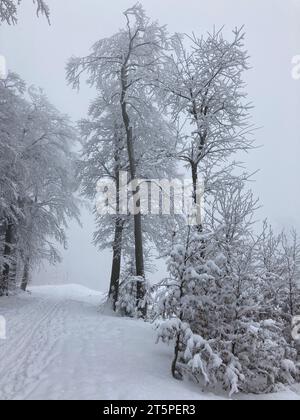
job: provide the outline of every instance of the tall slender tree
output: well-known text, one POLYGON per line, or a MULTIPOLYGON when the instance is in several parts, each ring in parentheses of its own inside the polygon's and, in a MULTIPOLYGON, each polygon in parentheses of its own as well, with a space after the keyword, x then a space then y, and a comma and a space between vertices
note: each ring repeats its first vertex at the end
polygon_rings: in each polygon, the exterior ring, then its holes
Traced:
POLYGON ((244 34, 241 29, 233 31, 233 41, 228 41, 223 36, 222 31, 214 32, 204 37, 199 37, 179 34, 173 36, 170 51, 165 55, 164 68, 158 79, 158 83, 164 94, 166 110, 170 111, 172 117, 178 128, 178 147, 176 151, 177 158, 183 161, 189 169, 194 189, 194 203, 198 210, 198 227, 201 231, 201 217, 199 206, 199 194, 198 189, 199 177, 207 165, 216 165, 226 162, 236 151, 247 151, 252 147, 251 128, 249 121, 249 111, 251 107, 246 100, 247 95, 244 91, 243 73, 248 69, 248 57, 244 47, 244 34))
MULTIPOLYGON (((108 83, 106 89, 107 95, 97 97, 89 109, 89 118, 79 122, 83 143, 83 149, 82 158, 79 164, 79 176, 81 183, 83 195, 90 199, 95 199, 97 182, 106 178, 112 181, 116 188, 115 203, 110 203, 112 207, 108 214, 96 213, 97 229, 95 233, 95 244, 102 249, 108 247, 113 249, 113 258, 109 296, 115 309, 118 298, 118 294, 121 271, 121 264, 122 250, 126 254, 130 254, 130 258, 135 262, 134 248, 130 242, 135 239, 131 232, 134 227, 131 218, 127 214, 127 200, 124 204, 124 193, 122 196, 123 202, 120 204, 120 187, 126 187, 127 180, 126 173, 129 168, 129 161, 126 146, 126 132, 124 128, 120 107, 110 96, 114 88, 114 84, 108 83), (120 177, 122 171, 125 175, 125 185, 120 185, 120 177)), ((173 142, 173 133, 172 128, 156 109, 152 107, 145 114, 142 120, 136 111, 132 111, 131 117, 135 127, 135 150, 137 174, 141 179, 159 179, 169 177, 174 173, 174 162, 170 161, 169 157, 173 142)), ((143 237, 144 241, 158 243, 158 238, 161 238, 159 226, 163 223, 163 217, 142 216, 144 226, 143 237)), ((140 187, 148 192, 148 183, 144 183, 140 187)))
POLYGON ((125 133, 130 176, 132 182, 134 199, 136 206, 134 217, 134 229, 135 251, 136 277, 140 279, 137 292, 137 303, 143 300, 145 293, 144 280, 145 276, 142 225, 142 218, 140 209, 140 186, 135 182, 138 175, 136 149, 137 140, 136 135, 136 123, 133 117, 133 112, 141 121, 152 116, 147 112, 155 107, 155 90, 153 90, 153 82, 157 74, 162 51, 166 44, 166 35, 165 28, 155 23, 149 21, 140 3, 125 11, 126 27, 111 37, 98 41, 93 47, 93 51, 89 56, 82 58, 72 58, 69 62, 67 68, 67 80, 78 88, 81 74, 87 72, 89 76, 89 84, 96 87, 99 93, 105 90, 104 84, 106 80, 116 81, 114 89, 111 93, 111 97, 119 104, 123 126, 125 133))

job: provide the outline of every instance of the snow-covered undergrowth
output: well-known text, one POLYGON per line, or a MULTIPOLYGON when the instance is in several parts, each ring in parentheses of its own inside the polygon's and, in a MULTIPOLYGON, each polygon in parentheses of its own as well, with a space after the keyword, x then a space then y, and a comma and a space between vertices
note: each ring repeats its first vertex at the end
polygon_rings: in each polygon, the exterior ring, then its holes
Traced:
MULTIPOLYGON (((172 348, 159 344, 155 344, 156 333, 151 325, 145 322, 121 318, 104 314, 99 310, 99 303, 103 298, 103 294, 76 285, 32 287, 30 293, 0 299, 0 314, 7 319, 7 340, 0 340, 0 399, 91 399, 95 400, 108 399, 118 400, 145 399, 176 399, 214 400, 228 397, 205 392, 198 386, 187 381, 177 381, 172 378, 170 371, 170 358, 172 354, 172 348)), ((234 398, 261 399, 300 399, 300 386, 295 386, 281 393, 264 396, 237 396, 234 398)))

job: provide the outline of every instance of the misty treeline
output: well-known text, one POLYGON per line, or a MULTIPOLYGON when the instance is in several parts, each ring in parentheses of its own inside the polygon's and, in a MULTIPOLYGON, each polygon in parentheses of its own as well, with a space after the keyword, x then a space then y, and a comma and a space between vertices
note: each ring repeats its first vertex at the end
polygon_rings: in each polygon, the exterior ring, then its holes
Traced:
POLYGON ((76 133, 68 118, 60 113, 51 105, 42 91, 33 87, 28 88, 18 75, 10 73, 5 80, 0 80, 0 130, 1 134, 0 151, 0 262, 1 266, 0 277, 0 296, 6 294, 21 282, 22 289, 26 290, 31 269, 44 260, 55 263, 61 260, 54 243, 57 242, 66 248, 66 238, 65 229, 69 218, 79 218, 79 212, 75 195, 78 184, 75 178, 75 156, 72 151, 76 133))
POLYGON ((299 273, 300 251, 296 231, 275 233, 267 220, 260 227, 255 218, 259 204, 249 185, 252 177, 237 159, 254 148, 254 128, 251 122, 251 106, 247 97, 244 74, 249 68, 249 59, 245 46, 243 29, 236 29, 226 38, 222 30, 203 35, 169 34, 166 27, 150 20, 138 4, 124 12, 125 27, 112 36, 96 42, 88 56, 69 59, 66 70, 68 83, 78 90, 82 77, 95 92, 95 97, 88 110, 88 117, 79 121, 76 132, 67 118, 59 113, 40 91, 25 86, 18 76, 11 74, 1 82, 0 115, 1 142, 0 146, 1 294, 20 282, 25 290, 31 268, 45 258, 55 263, 59 257, 52 240, 65 244, 65 229, 68 217, 79 219, 75 192, 77 187, 83 197, 95 201, 97 194, 97 182, 104 178, 111 180, 116 188, 115 214, 100 214, 95 206, 96 229, 94 236, 95 246, 112 251, 112 265, 108 303, 118 314, 152 320, 157 326, 158 340, 174 345, 174 355, 171 366, 172 375, 179 380, 189 377, 203 385, 227 390, 232 394, 240 391, 259 393, 276 390, 281 385, 299 381, 299 344, 293 339, 292 322, 300 312, 299 273), (187 215, 123 214, 121 210, 119 176, 122 171, 128 171, 132 197, 140 205, 141 186, 136 180, 189 177, 194 188, 192 200, 198 209, 197 184, 201 178, 204 182, 204 213, 200 223, 191 226, 187 222, 187 215), (167 259, 168 276, 157 285, 150 285, 146 278, 155 265, 155 257, 167 259), (74 156, 72 145, 78 136, 82 144, 81 157, 74 156))

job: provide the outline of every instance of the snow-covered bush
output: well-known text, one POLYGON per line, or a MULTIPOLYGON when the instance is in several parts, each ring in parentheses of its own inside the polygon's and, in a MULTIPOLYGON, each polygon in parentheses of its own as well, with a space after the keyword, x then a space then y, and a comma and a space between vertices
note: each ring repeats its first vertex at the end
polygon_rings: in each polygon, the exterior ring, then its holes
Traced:
POLYGON ((131 317, 138 318, 143 316, 143 309, 148 306, 151 301, 151 295, 149 286, 145 278, 132 275, 130 275, 120 283, 119 294, 118 300, 116 304, 116 310, 120 315, 125 316, 131 317), (138 283, 142 283, 145 290, 145 295, 142 301, 137 301, 137 293, 138 283))
POLYGON ((175 350, 175 357, 172 364, 172 373, 175 379, 182 379, 184 373, 190 372, 195 378, 200 375, 204 380, 206 384, 208 384, 215 380, 216 371, 220 366, 222 362, 216 353, 212 349, 208 341, 205 340, 200 336, 193 333, 188 323, 184 322, 175 317, 157 324, 158 340, 168 343, 174 339, 176 343, 175 350))
POLYGON ((196 232, 189 228, 185 245, 175 245, 168 262, 169 277, 159 285, 158 292, 157 318, 159 316, 158 338, 164 341, 174 340, 175 355, 172 364, 172 373, 175 378, 181 378, 188 373, 201 382, 214 386, 221 384, 231 395, 236 392, 259 393, 274 391, 280 384, 290 384, 299 378, 299 369, 297 363, 297 351, 291 339, 291 327, 288 334, 284 313, 291 305, 286 306, 286 296, 293 296, 293 307, 296 307, 296 289, 294 284, 293 293, 289 295, 285 290, 291 290, 291 275, 295 282, 297 270, 293 264, 295 253, 295 245, 281 250, 280 260, 285 261, 287 253, 289 257, 281 276, 269 276, 262 270, 258 254, 262 256, 261 247, 261 237, 256 238, 252 231, 252 219, 256 203, 251 193, 245 192, 242 184, 239 183, 215 195, 206 223, 210 230, 202 233, 196 232), (285 293, 277 293, 278 304, 274 307, 274 294, 268 290, 271 277, 285 293), (290 281, 286 281, 288 273, 290 281))
POLYGON ((157 311, 165 321, 158 324, 158 338, 164 341, 175 340, 175 354, 172 366, 172 373, 175 378, 181 378, 187 366, 193 375, 201 374, 208 384, 215 376, 215 370, 219 365, 220 360, 218 356, 212 349, 209 343, 200 335, 194 333, 190 327, 196 322, 199 313, 205 309, 206 305, 211 306, 208 297, 204 292, 205 285, 213 282, 215 273, 219 273, 219 267, 211 260, 205 261, 204 255, 207 250, 206 244, 209 242, 210 236, 193 232, 189 227, 187 235, 186 247, 176 245, 167 264, 171 276, 159 285, 157 311))

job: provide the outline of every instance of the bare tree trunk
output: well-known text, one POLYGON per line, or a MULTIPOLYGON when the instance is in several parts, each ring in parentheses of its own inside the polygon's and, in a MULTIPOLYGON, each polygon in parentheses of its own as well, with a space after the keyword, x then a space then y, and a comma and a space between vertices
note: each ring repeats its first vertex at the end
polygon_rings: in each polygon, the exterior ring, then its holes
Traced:
MULTIPOLYGON (((133 135, 132 128, 130 125, 130 119, 127 110, 126 96, 127 90, 127 70, 125 65, 122 69, 122 73, 121 77, 122 81, 122 90, 121 101, 122 115, 127 137, 127 146, 130 169, 131 181, 136 180, 136 164, 133 141, 133 135)), ((139 210, 134 216, 134 227, 135 249, 136 272, 136 276, 145 279, 144 258, 143 249, 142 220, 141 213, 139 210)), ((138 282, 137 287, 137 306, 142 301, 145 296, 145 286, 144 282, 138 282)), ((135 201, 138 209, 140 206, 140 199, 139 195, 140 189, 137 185, 136 188, 132 190, 133 195, 138 197, 135 201)), ((145 317, 147 313, 147 307, 145 306, 142 310, 142 315, 145 317)))
POLYGON ((291 277, 289 279, 289 299, 288 297, 289 303, 289 310, 291 317, 292 318, 293 318, 295 314, 294 310, 294 306, 293 291, 294 293, 293 281, 291 277))
POLYGON ((5 243, 3 255, 4 259, 3 269, 1 274, 0 283, 0 296, 7 295, 9 286, 10 268, 9 258, 10 258, 12 252, 13 240, 13 224, 9 221, 8 221, 6 226, 5 237, 5 243))
POLYGON ((14 252, 14 254, 12 257, 13 260, 11 264, 9 278, 9 284, 14 288, 16 288, 17 284, 18 265, 17 257, 14 252))
POLYGON ((6 225, 4 221, 2 219, 0 222, 0 238, 1 240, 4 239, 5 234, 6 230, 6 225))
POLYGON ((115 226, 115 235, 113 247, 113 256, 111 276, 110 285, 109 296, 109 300, 112 301, 113 306, 113 310, 116 311, 116 305, 118 300, 119 294, 120 279, 121 265, 122 246, 123 230, 123 221, 121 218, 117 218, 115 226))
POLYGON ((109 300, 112 304, 114 312, 115 311, 119 296, 120 279, 121 271, 122 248, 124 221, 121 216, 120 211, 120 173, 121 169, 120 160, 121 149, 123 148, 122 143, 122 139, 118 136, 117 125, 115 128, 115 154, 114 158, 115 162, 115 166, 116 192, 116 208, 117 218, 115 222, 115 234, 113 246, 113 256, 111 276, 109 292, 109 300))
MULTIPOLYGON (((145 279, 144 260, 143 247, 142 224, 142 219, 141 212, 138 210, 134 216, 134 226, 135 248, 136 276, 145 279)), ((134 153, 132 135, 132 128, 129 129, 129 133, 130 131, 128 149, 132 180, 136 180, 136 173, 134 153)), ((144 299, 145 295, 145 286, 143 282, 139 281, 137 284, 137 305, 144 299)), ((139 210, 141 204, 139 196, 140 189, 138 185, 135 191, 132 191, 133 195, 137 195, 136 205, 139 210)), ((146 316, 147 308, 143 308, 142 311, 143 316, 146 316)))
POLYGON ((177 335, 175 347, 174 352, 174 358, 172 362, 171 369, 172 375, 174 379, 181 380, 183 379, 183 377, 180 371, 177 366, 180 350, 180 344, 181 334, 180 331, 177 335))
MULTIPOLYGON (((182 332, 178 330, 176 337, 176 339, 174 351, 174 358, 172 362, 171 369, 172 374, 174 378, 178 380, 182 380, 184 378, 183 377, 180 371, 177 366, 178 360, 180 354, 181 346, 182 332)), ((180 275, 181 278, 181 282, 179 290, 179 297, 180 301, 183 299, 184 295, 184 288, 185 286, 184 275, 183 275, 186 268, 188 256, 188 252, 191 233, 191 229, 189 226, 186 244, 185 256, 184 260, 184 264, 182 268, 182 271, 180 275)), ((179 316, 180 321, 183 322, 184 317, 184 313, 182 309, 183 308, 181 308, 179 316)))
POLYGON ((25 263, 24 268, 22 280, 21 285, 21 290, 26 291, 29 281, 30 264, 30 260, 31 259, 27 258, 25 263))
POLYGON ((201 201, 199 185, 198 166, 196 163, 191 163, 192 178, 193 186, 193 200, 194 204, 196 207, 196 228, 199 233, 203 233, 203 227, 201 211, 201 201))

